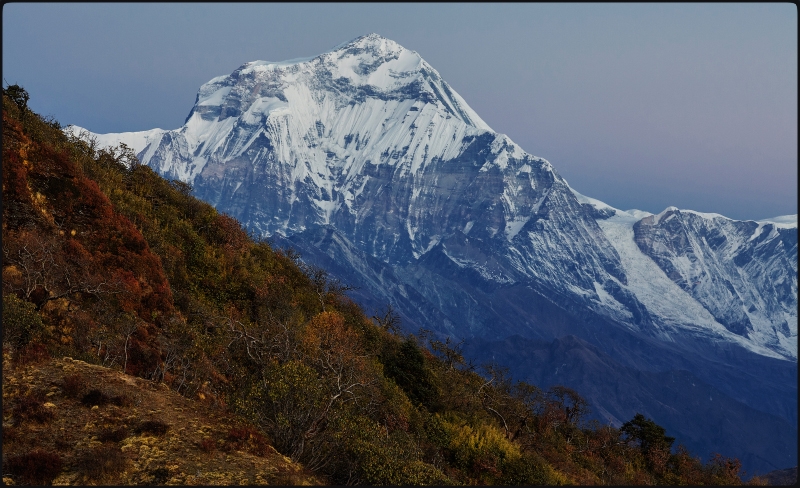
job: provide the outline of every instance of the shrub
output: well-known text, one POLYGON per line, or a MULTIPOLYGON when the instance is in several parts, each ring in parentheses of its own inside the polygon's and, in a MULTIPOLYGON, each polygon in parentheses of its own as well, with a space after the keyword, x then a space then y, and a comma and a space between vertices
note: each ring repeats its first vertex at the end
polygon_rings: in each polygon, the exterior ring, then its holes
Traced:
POLYGON ((81 401, 84 405, 89 407, 96 406, 100 406, 108 404, 112 404, 118 406, 129 406, 131 402, 130 398, 124 395, 112 396, 98 389, 92 389, 82 397, 81 401))
POLYGON ((538 455, 534 453, 527 453, 523 456, 506 460, 502 466, 502 475, 498 481, 499 484, 508 485, 561 485, 569 483, 564 475, 553 469, 549 463, 538 455))
POLYGON ((110 398, 104 393, 97 389, 92 389, 82 397, 81 403, 88 407, 95 406, 100 406, 109 403, 110 398))
MULTIPOLYGON (((498 462, 519 458, 521 454, 518 445, 510 442, 498 428, 489 424, 478 424, 475 428, 460 419, 456 416, 450 415, 441 418, 437 426, 447 434, 441 437, 449 440, 447 447, 452 453, 456 465, 463 469, 471 468, 477 474, 485 471, 496 472, 498 462)), ((431 422, 432 427, 435 422, 431 422)))
POLYGON ((84 378, 78 374, 74 374, 69 376, 65 376, 63 381, 63 385, 62 387, 66 396, 70 398, 77 398, 82 393, 86 386, 84 378))
POLYGON ((730 458, 723 456, 718 453, 714 453, 712 457, 706 465, 705 469, 708 477, 706 481, 707 484, 732 485, 737 485, 741 484, 740 471, 741 473, 741 462, 735 458, 730 458))
POLYGON ((134 428, 134 433, 138 434, 147 433, 153 434, 157 436, 161 436, 165 434, 169 429, 169 425, 157 420, 149 420, 141 423, 134 428))
POLYGON ((17 360, 20 365, 31 364, 37 363, 45 360, 51 356, 47 348, 44 344, 37 342, 32 342, 17 350, 17 360))
POLYGON ((75 464, 76 470, 91 480, 98 481, 106 480, 114 475, 119 473, 124 470, 127 460, 123 452, 118 447, 101 446, 86 450, 77 456, 75 464))
POLYGON ((229 432, 226 438, 227 448, 235 450, 245 450, 253 454, 260 456, 266 456, 269 451, 269 443, 266 437, 252 427, 232 427, 229 432))
POLYGON ((52 411, 43 405, 45 398, 41 393, 30 393, 19 398, 12 411, 12 413, 18 424, 25 420, 32 420, 39 423, 45 423, 52 419, 54 415, 52 411))
POLYGON ((426 364, 426 360, 421 348, 411 339, 407 339, 394 350, 386 351, 381 359, 384 365, 384 372, 386 376, 394 380, 401 389, 405 392, 412 404, 423 406, 432 412, 440 410, 442 406, 440 397, 441 393, 435 383, 433 376, 426 364))
POLYGON ((419 458, 421 454, 406 433, 398 430, 387 436, 384 428, 369 418, 361 416, 344 416, 335 420, 332 427, 333 437, 336 442, 336 461, 339 465, 337 471, 330 474, 335 484, 398 485, 412 485, 425 484, 444 485, 453 483, 442 472, 419 458))
POLYGON ((123 394, 124 395, 118 395, 110 397, 110 403, 116 406, 123 407, 131 406, 132 402, 131 398, 123 394))
POLYGON ((4 470, 12 475, 16 484, 37 485, 47 485, 51 484, 54 478, 61 472, 62 466, 62 459, 56 454, 37 449, 26 454, 14 456, 9 456, 5 463, 4 470))
POLYGON ((150 473, 153 477, 151 482, 155 485, 165 484, 170 478, 169 472, 165 467, 160 467, 155 469, 150 473))
POLYGON ((129 435, 129 431, 127 427, 123 426, 117 429, 104 429, 97 438, 102 442, 120 442, 125 439, 129 435))
POLYGON ((210 452, 214 451, 216 448, 216 442, 211 438, 204 438, 200 443, 199 445, 200 449, 207 453, 210 452))
POLYGON ((28 344, 31 340, 44 332, 44 327, 40 316, 37 312, 34 304, 30 302, 22 300, 13 294, 8 294, 3 296, 2 312, 3 332, 3 342, 8 344, 16 348, 20 348, 28 344))

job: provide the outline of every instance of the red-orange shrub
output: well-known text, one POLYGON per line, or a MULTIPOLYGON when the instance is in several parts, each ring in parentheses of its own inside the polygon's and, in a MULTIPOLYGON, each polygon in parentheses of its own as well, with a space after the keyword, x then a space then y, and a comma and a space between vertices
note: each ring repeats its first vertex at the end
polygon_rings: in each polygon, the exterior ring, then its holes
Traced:
POLYGON ((62 466, 62 460, 57 454, 38 449, 25 454, 14 456, 9 456, 4 465, 4 471, 12 475, 15 484, 34 485, 47 485, 51 484, 54 478, 61 472, 62 466))

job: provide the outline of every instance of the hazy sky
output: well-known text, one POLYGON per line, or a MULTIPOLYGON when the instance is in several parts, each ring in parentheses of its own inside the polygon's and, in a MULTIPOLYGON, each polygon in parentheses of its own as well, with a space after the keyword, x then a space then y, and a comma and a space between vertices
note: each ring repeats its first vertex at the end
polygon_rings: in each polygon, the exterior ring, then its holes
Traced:
POLYGON ((33 110, 98 133, 179 128, 188 114, 201 84, 253 60, 277 61, 315 55, 361 35, 376 32, 420 53, 494 130, 506 134, 531 154, 547 158, 574 189, 619 208, 658 212, 670 205, 742 219, 758 219, 797 212, 797 155, 798 147, 797 8, 792 4, 192 4, 11 4, 3 5, 3 79, 28 89, 33 110))

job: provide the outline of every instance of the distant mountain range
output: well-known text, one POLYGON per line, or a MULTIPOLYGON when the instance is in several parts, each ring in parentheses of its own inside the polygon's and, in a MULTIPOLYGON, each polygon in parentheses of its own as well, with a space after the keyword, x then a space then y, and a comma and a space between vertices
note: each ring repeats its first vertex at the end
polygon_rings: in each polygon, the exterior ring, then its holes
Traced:
POLYGON ((164 176, 193 184, 193 194, 238 219, 252 232, 300 251, 303 258, 357 288, 351 295, 368 309, 379 310, 390 302, 411 332, 421 327, 464 340, 471 357, 505 364, 517 377, 574 387, 592 402, 597 417, 617 425, 639 411, 660 421, 701 456, 717 451, 740 457, 752 473, 797 465, 797 215, 749 222, 671 207, 658 214, 614 208, 574 191, 547 160, 528 154, 503 134, 495 133, 420 55, 374 33, 341 45, 319 56, 282 62, 252 61, 203 85, 184 125, 180 129, 108 134, 85 133, 104 145, 127 144, 143 162, 164 176))

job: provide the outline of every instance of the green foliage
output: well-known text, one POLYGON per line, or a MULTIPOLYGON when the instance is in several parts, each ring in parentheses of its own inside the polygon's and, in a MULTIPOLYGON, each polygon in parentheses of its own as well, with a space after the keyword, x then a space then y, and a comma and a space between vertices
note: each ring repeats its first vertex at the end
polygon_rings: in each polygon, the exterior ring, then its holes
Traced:
POLYGON ((433 376, 426 363, 426 359, 421 349, 413 338, 408 338, 397 346, 390 344, 381 358, 384 365, 384 374, 395 381, 399 387, 403 390, 414 405, 421 405, 433 412, 437 411, 441 405, 440 393, 433 376))
POLYGON ((561 473, 556 470, 546 461, 542 457, 535 453, 527 453, 523 456, 506 460, 502 463, 502 474, 497 481, 497 484, 508 485, 561 485, 570 484, 569 479, 561 473))
POLYGON ((279 450, 297 458, 301 456, 306 439, 318 422, 327 406, 325 386, 312 368, 296 359, 269 369, 265 375, 267 379, 263 389, 263 393, 254 395, 264 397, 260 414, 279 450))
POLYGON ((7 96, 22 110, 27 109, 27 104, 29 99, 29 95, 27 91, 23 88, 18 85, 14 84, 7 87, 3 89, 3 94, 7 96))
POLYGON ((521 458, 521 450, 519 445, 509 441, 502 431, 490 423, 477 421, 474 426, 453 413, 434 421, 437 440, 442 446, 454 465, 484 483, 494 484, 502 473, 502 466, 507 463, 513 463, 521 458))
POLYGON ((20 348, 26 345, 33 339, 41 339, 47 333, 42 320, 33 303, 21 300, 14 294, 3 295, 2 313, 3 333, 3 342, 11 345, 16 348, 20 348))
POLYGON ((390 432, 385 428, 364 416, 344 416, 336 420, 334 437, 342 449, 343 457, 351 463, 348 465, 340 460, 338 464, 337 481, 344 483, 356 482, 371 485, 433 485, 452 484, 451 480, 438 469, 420 459, 420 454, 414 447, 413 439, 401 431, 390 432), (349 469, 342 470, 342 463, 349 469))
POLYGON ((626 440, 635 444, 644 452, 657 448, 662 447, 670 449, 676 438, 666 436, 666 430, 657 424, 652 420, 645 417, 638 412, 630 421, 626 422, 621 426, 620 431, 626 436, 626 440))

